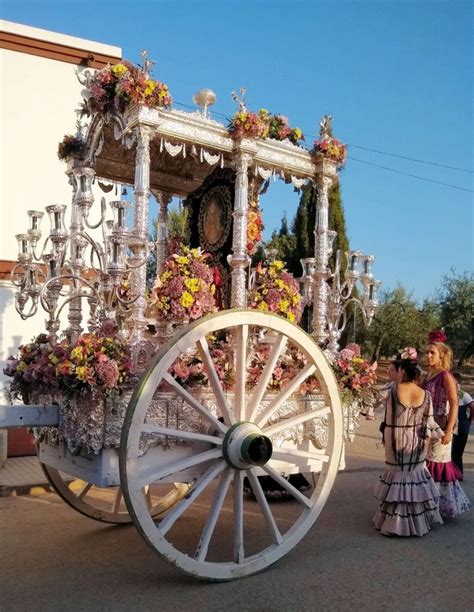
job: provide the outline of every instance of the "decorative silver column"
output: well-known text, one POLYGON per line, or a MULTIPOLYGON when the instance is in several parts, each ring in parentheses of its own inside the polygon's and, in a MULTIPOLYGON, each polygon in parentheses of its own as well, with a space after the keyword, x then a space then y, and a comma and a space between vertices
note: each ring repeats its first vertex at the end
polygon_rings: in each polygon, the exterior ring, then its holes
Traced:
POLYGON ((329 206, 328 195, 329 190, 333 182, 333 177, 321 173, 317 178, 316 188, 317 190, 316 213, 315 228, 314 232, 315 236, 315 264, 313 276, 314 280, 313 289, 313 314, 312 325, 313 329, 312 334, 318 344, 324 344, 327 339, 327 322, 326 317, 327 313, 328 287, 326 281, 329 275, 328 262, 330 253, 328 239, 329 228, 328 223, 328 210, 329 206))
POLYGON ((145 296, 146 292, 146 266, 139 266, 145 255, 147 249, 148 235, 148 220, 150 189, 150 181, 149 177, 150 171, 150 158, 149 145, 151 132, 149 128, 140 125, 133 131, 137 143, 136 148, 135 179, 133 195, 134 199, 134 224, 129 245, 132 255, 129 261, 132 268, 130 275, 130 287, 132 295, 138 295, 139 297, 130 308, 131 312, 128 323, 130 331, 130 338, 131 344, 135 344, 143 338, 147 322, 144 316, 146 304, 145 296))
POLYGON ((229 264, 232 270, 231 303, 231 308, 245 308, 247 305, 246 294, 246 270, 249 264, 249 259, 246 248, 247 238, 248 191, 249 193, 248 169, 252 157, 249 152, 245 152, 239 149, 234 159, 234 165, 236 172, 235 194, 233 218, 233 229, 232 252, 228 259, 229 264))
MULTIPOLYGON (((84 231, 83 218, 87 216, 94 200, 92 192, 92 182, 95 175, 95 169, 87 166, 77 166, 68 171, 69 181, 73 189, 73 195, 71 209, 71 218, 69 231, 70 239, 69 247, 72 276, 79 277, 83 266, 82 255, 84 244, 82 239, 76 236, 84 231)), ((82 332, 82 299, 78 297, 70 300, 68 307, 68 316, 69 326, 66 330, 66 334, 70 341, 74 341, 82 332)), ((80 294, 81 290, 76 281, 71 280, 70 297, 80 294)))
POLYGON ((158 277, 161 273, 163 269, 164 263, 167 257, 167 250, 168 230, 167 226, 168 218, 168 207, 172 199, 172 194, 157 189, 153 194, 158 202, 159 208, 157 220, 156 255, 156 276, 158 277))

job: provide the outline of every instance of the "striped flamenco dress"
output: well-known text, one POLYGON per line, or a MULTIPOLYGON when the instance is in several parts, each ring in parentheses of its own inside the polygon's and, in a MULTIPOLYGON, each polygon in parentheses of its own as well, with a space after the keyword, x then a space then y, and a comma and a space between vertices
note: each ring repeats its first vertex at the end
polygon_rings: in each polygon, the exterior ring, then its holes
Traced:
POLYGON ((379 508, 373 519, 375 527, 384 535, 410 536, 422 536, 429 532, 433 524, 443 524, 438 508, 439 491, 425 464, 426 453, 429 439, 442 437, 443 432, 434 420, 430 392, 426 392, 421 406, 416 407, 403 405, 398 398, 395 385, 393 385, 386 401, 384 440, 386 469, 380 477, 375 490, 375 495, 379 502, 379 508))

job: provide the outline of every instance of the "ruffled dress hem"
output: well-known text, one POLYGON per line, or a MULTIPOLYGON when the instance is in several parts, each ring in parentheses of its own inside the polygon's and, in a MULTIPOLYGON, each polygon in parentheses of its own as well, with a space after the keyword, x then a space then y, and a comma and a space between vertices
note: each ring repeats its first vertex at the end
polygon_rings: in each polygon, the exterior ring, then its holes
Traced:
POLYGON ((408 471, 386 469, 381 476, 375 488, 375 495, 380 503, 379 509, 374 516, 373 521, 375 528, 385 535, 410 536, 416 536, 421 537, 430 531, 433 525, 443 523, 438 508, 439 491, 429 472, 423 466, 408 471))

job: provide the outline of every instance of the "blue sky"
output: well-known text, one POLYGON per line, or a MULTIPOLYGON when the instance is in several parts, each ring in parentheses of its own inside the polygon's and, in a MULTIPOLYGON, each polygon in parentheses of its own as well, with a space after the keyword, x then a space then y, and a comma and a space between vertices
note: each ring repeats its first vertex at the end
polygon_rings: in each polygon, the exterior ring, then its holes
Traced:
MULTIPOLYGON (((322 114, 333 115, 335 136, 348 144, 348 161, 340 177, 350 246, 376 255, 374 271, 388 289, 401 282, 420 300, 431 295, 453 266, 457 272, 473 269, 473 150, 472 95, 473 91, 472 4, 464 0, 358 1, 271 0, 233 1, 87 1, 77 3, 46 0, 3 0, 0 12, 4 19, 122 47, 124 57, 139 62, 141 48, 147 48, 151 58, 158 60, 153 76, 168 83, 175 101, 192 105, 192 94, 202 87, 211 87, 217 94, 216 112, 231 116, 235 108, 229 92, 247 86, 247 105, 256 111, 261 107, 289 116, 291 123, 302 128, 310 145, 315 138, 322 114), (372 152, 366 148, 471 171, 464 172, 372 152), (409 177, 399 172, 423 177, 437 183, 409 177), (372 165, 396 169, 395 173, 372 165), (458 190, 438 182, 463 188, 458 190)), ((288 186, 275 182, 262 200, 267 237, 280 223, 284 210, 292 218, 299 198, 288 186)))

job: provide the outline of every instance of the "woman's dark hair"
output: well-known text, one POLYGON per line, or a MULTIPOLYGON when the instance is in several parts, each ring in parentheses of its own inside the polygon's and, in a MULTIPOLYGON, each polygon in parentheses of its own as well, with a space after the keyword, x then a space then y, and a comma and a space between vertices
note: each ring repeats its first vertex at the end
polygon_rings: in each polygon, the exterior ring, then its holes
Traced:
POLYGON ((418 378, 419 374, 419 370, 418 363, 416 359, 402 359, 400 354, 396 359, 392 362, 396 370, 402 369, 404 373, 404 378, 406 382, 412 382, 418 378))

